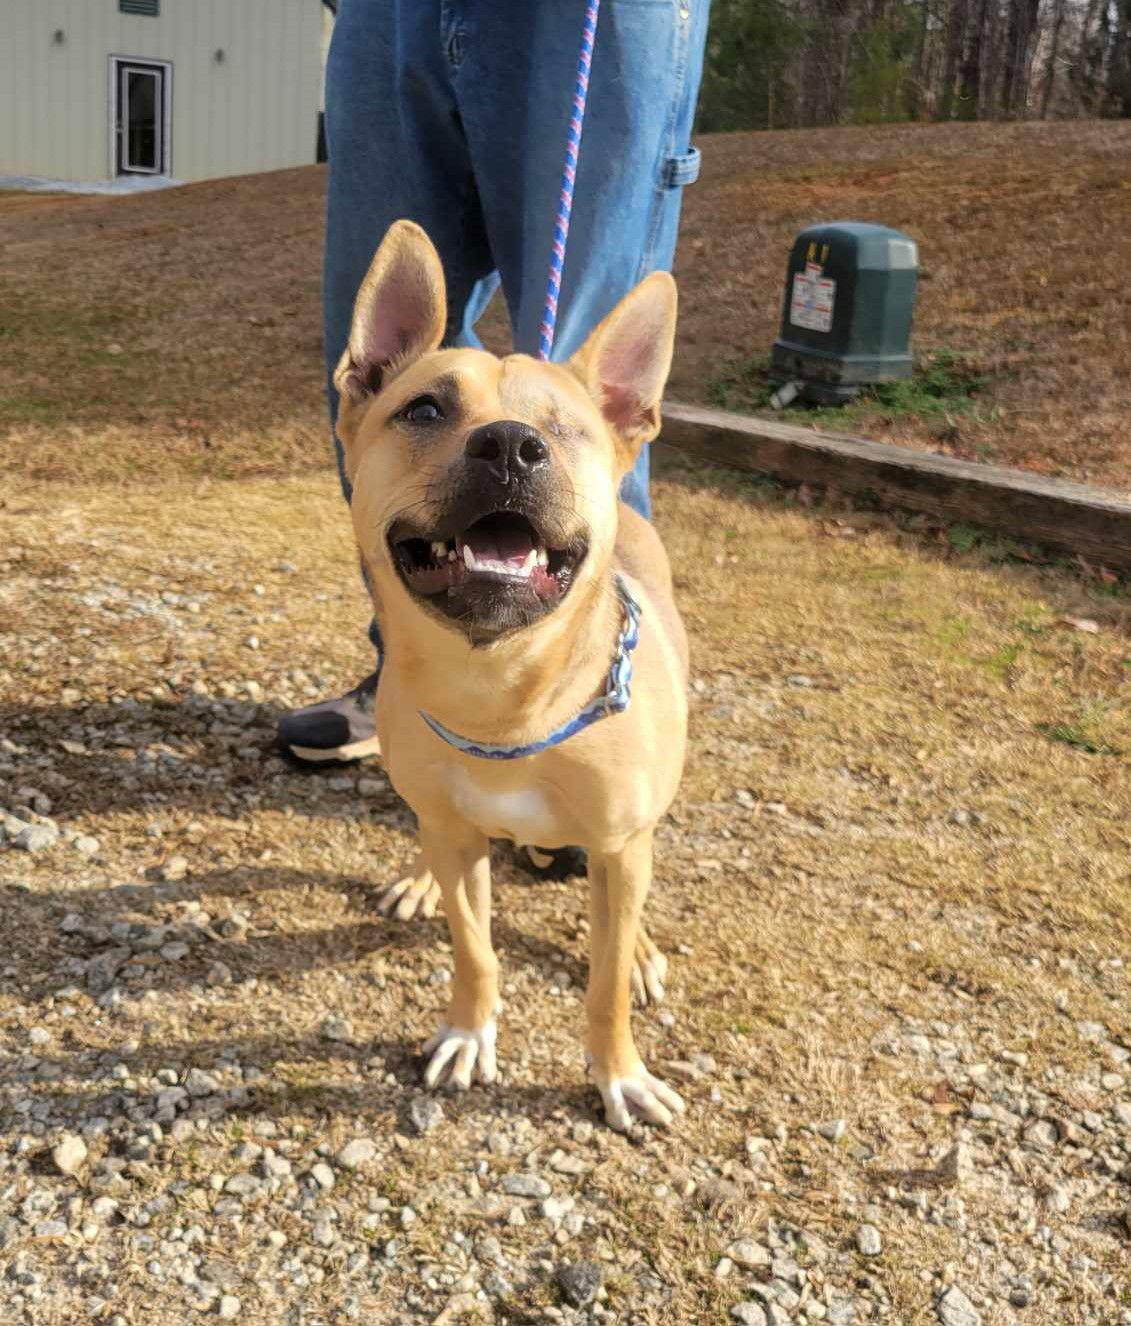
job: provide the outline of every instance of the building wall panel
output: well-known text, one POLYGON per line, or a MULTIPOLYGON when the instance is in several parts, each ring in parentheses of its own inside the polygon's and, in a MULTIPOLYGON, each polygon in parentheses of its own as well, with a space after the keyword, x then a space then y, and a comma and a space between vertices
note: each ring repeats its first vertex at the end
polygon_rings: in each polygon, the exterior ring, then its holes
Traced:
POLYGON ((172 175, 181 180, 212 178, 313 162, 321 82, 322 6, 319 0, 162 0, 160 17, 122 15, 115 0, 4 0, 4 39, 0 44, 0 174, 25 174, 84 180, 106 179, 112 172, 110 137, 110 55, 172 63, 172 175), (56 30, 63 32, 62 43, 53 41, 56 30))

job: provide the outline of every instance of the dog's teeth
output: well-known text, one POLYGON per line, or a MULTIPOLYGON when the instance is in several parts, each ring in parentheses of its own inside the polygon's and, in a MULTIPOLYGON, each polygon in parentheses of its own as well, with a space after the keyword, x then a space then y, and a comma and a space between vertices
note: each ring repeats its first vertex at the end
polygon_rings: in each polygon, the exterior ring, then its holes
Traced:
POLYGON ((449 562, 453 562, 457 560, 457 555, 456 550, 452 549, 447 551, 447 559, 449 562))
POLYGON ((543 568, 548 568, 548 552, 543 547, 537 550, 537 564, 543 568))
POLYGON ((474 568, 476 564, 475 556, 469 545, 465 543, 463 547, 463 558, 466 566, 469 570, 474 568))
POLYGON ((530 577, 537 559, 537 551, 532 548, 527 555, 522 565, 519 569, 519 573, 524 577, 530 577))
POLYGON ((433 557, 438 561, 443 560, 446 554, 446 543, 438 541, 431 544, 433 557))

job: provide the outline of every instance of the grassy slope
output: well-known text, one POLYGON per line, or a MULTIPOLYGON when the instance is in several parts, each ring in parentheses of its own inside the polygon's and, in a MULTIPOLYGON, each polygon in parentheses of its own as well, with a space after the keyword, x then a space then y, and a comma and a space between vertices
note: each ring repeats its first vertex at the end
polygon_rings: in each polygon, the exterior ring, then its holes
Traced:
MULTIPOLYGON (((1131 1044, 1126 970, 1117 964, 1131 946, 1126 759, 1051 739, 1041 728, 1076 724, 1106 750, 1131 750, 1127 609, 1059 575, 938 551, 880 521, 795 507, 726 476, 675 468, 657 485, 658 513, 694 646, 692 750, 682 794, 660 836, 649 926, 673 957, 669 1031, 650 1013, 636 1016, 642 1050, 657 1068, 708 1049, 718 1071, 684 1086, 691 1113, 674 1134, 632 1147, 602 1133, 581 1153, 596 1169, 574 1189, 597 1223, 573 1249, 656 1270, 671 1290, 670 1321, 722 1321, 742 1286, 712 1274, 722 1246, 773 1216, 847 1247, 878 1172, 929 1167, 968 1119, 934 1064, 886 1048, 911 1031, 950 1036, 996 1075, 1002 1048, 1031 1056, 1025 1080, 1068 1115, 1092 1103, 1079 1084, 1099 1074, 1098 1052, 1076 1034, 1075 1020, 1094 1019, 1131 1044), (754 1185, 716 1221, 656 1186, 743 1170, 746 1136, 770 1136, 785 1122, 754 1185), (800 1126, 841 1116, 847 1141, 833 1148, 800 1126), (1099 619, 1095 636, 1060 623, 1086 613, 1099 619)), ((420 1071, 413 1053, 443 1001, 428 974, 451 961, 442 923, 375 924, 374 896, 411 854, 409 825, 379 775, 367 794, 264 764, 253 749, 269 738, 272 710, 358 674, 367 660, 349 531, 332 478, 105 488, 18 482, 0 513, 4 609, 24 625, 0 641, 0 733, 54 765, 50 787, 58 822, 100 839, 98 859, 0 854, 0 911, 12 948, 0 1019, 16 1045, 32 1021, 54 1027, 55 962, 88 949, 57 931, 62 915, 180 917, 197 902, 213 917, 236 905, 252 917, 250 939, 205 948, 151 973, 156 998, 109 1020, 84 1003, 67 1024, 57 1083, 0 1082, 0 1104, 59 1092, 97 1113, 104 1086, 86 1081, 79 1057, 95 1049, 126 1056, 135 1076, 226 1057, 265 1074, 246 1117, 205 1130, 189 1149, 164 1143, 152 1183, 186 1178, 185 1217, 208 1174, 231 1169, 230 1148, 261 1119, 338 1145, 360 1128, 387 1147, 420 1071), (228 728, 180 703, 190 685, 213 695, 247 696, 251 680, 264 707, 250 728, 228 728), (121 891, 175 853, 187 857, 189 877, 170 890, 121 891), (215 771, 205 787, 134 764, 136 749, 215 771), (330 1046, 315 1031, 326 1010, 348 1013, 358 1045, 330 1046), (218 956, 241 983, 201 993, 200 981, 218 956)), ((483 1138, 523 1115, 523 1152, 540 1164, 591 1111, 577 1040, 586 948, 583 892, 574 885, 531 889, 502 868, 496 906, 509 1004, 501 1039, 509 1085, 453 1103, 434 1145, 393 1148, 380 1167, 378 1192, 420 1208, 457 1186, 404 1242, 407 1258, 441 1257, 446 1230, 484 1227, 458 1198, 459 1177, 482 1157, 493 1177, 521 1162, 485 1152, 483 1138)), ((895 1201, 883 1205, 884 1260, 869 1267, 901 1323, 929 1322, 936 1282, 918 1272, 972 1274, 962 1227, 925 1223, 895 1201)), ((1018 1178, 1003 1182, 1008 1130, 974 1130, 975 1175, 957 1194, 932 1196, 1026 1266, 1030 1236, 1015 1210, 1018 1178)), ((102 1236, 126 1309, 144 1302, 152 1323, 182 1320, 178 1287, 149 1281, 125 1225, 102 1236)), ((215 1252, 248 1268, 248 1319, 277 1321, 276 1260, 247 1235, 208 1225, 215 1252)), ((1024 1317, 1039 1326, 1110 1319, 1067 1265, 1024 1317)), ((1076 1210, 1048 1220, 1100 1268, 1124 1265, 1122 1237, 1076 1210)), ((546 1236, 538 1227, 490 1227, 524 1264, 546 1236)), ((370 1305, 381 1321, 419 1279, 396 1270, 370 1305)), ((332 1276, 305 1301, 329 1312, 347 1289, 332 1276)), ((632 1275, 611 1280, 613 1306, 636 1302, 632 1275)))
MULTIPOLYGON (((925 397, 856 407, 837 422, 866 435, 1128 488, 1131 484, 1131 281, 1131 125, 1115 121, 1051 124, 912 126, 721 136, 704 139, 704 178, 688 191, 678 268, 683 304, 672 395, 748 406, 764 395, 760 364, 775 334, 786 255, 794 233, 811 222, 847 217, 882 222, 911 232, 921 246, 923 277, 915 343, 928 360, 939 350, 957 356, 960 382, 939 401, 925 397)), ((175 475, 292 472, 324 464, 318 299, 323 173, 314 167, 122 199, 0 199, 4 301, 0 316, 0 429, 12 464, 31 474, 102 478, 131 473, 175 475)), ((494 345, 506 336, 497 314, 489 328, 494 345)))

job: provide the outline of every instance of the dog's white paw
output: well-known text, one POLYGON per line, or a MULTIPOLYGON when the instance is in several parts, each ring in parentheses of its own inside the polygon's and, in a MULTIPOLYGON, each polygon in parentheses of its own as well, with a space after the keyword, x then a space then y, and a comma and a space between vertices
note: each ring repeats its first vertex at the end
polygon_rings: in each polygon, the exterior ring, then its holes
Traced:
POLYGON ((418 863, 410 873, 387 888, 378 900, 378 909, 383 915, 406 921, 418 916, 428 919, 434 916, 441 899, 440 889, 431 872, 418 863))
POLYGON ((637 941, 631 977, 631 990, 636 1002, 643 1007, 649 1003, 658 1004, 663 1000, 665 993, 665 982, 668 970, 668 959, 642 931, 637 941))
POLYGON ((481 1029, 473 1030, 444 1025, 423 1047, 424 1054, 430 1057, 424 1076, 425 1085, 432 1090, 443 1083, 456 1090, 468 1090, 473 1079, 487 1085, 495 1081, 497 1076, 496 1041, 497 1028, 495 1019, 491 1017, 481 1029))
POLYGON ((639 1060, 635 1069, 625 1076, 604 1078, 591 1063, 590 1069, 603 1099, 607 1123, 615 1130, 623 1132, 631 1131, 637 1118, 655 1125, 669 1126, 676 1114, 684 1112, 686 1106, 680 1096, 663 1082, 649 1073, 639 1060))

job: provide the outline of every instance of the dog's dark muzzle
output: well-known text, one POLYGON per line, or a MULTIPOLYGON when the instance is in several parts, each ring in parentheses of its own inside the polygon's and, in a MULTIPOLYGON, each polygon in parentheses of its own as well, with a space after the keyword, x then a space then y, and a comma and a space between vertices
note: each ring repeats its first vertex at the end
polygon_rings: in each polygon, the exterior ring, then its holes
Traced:
POLYGON ((550 470, 550 450, 540 433, 529 425, 516 421, 503 420, 490 423, 475 429, 468 437, 465 448, 466 461, 469 471, 485 471, 491 480, 505 487, 527 485, 538 480, 544 471, 550 470))
POLYGON ((467 436, 463 455, 444 477, 430 485, 426 507, 436 514, 424 524, 415 515, 398 518, 387 531, 387 541, 402 581, 411 592, 448 617, 458 620, 477 639, 493 638, 504 631, 531 623, 563 599, 588 548, 587 530, 577 528, 572 487, 537 429, 506 419, 478 427, 467 436))

